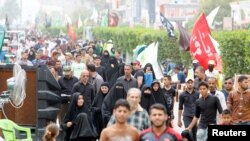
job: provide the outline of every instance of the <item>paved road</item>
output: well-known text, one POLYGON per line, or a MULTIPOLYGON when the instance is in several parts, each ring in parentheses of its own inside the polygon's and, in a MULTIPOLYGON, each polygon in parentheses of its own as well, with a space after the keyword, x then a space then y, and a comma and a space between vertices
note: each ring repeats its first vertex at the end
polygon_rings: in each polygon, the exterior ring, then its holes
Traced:
POLYGON ((178 111, 179 103, 177 102, 175 102, 174 109, 174 116, 175 114, 174 123, 174 129, 180 133, 185 129, 184 127, 184 123, 183 125, 180 129, 180 126, 179 128, 177 124, 178 120, 178 111))

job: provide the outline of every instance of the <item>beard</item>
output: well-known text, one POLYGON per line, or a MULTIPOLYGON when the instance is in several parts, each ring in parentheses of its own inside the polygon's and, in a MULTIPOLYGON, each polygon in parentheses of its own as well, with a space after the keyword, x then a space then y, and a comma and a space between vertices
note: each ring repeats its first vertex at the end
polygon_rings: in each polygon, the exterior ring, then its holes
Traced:
POLYGON ((244 87, 240 87, 245 91, 248 89, 248 86, 244 87))
POLYGON ((161 122, 151 123, 155 126, 153 127, 159 128, 164 126, 165 124, 165 122, 163 121, 161 122))
POLYGON ((210 65, 208 66, 209 72, 213 72, 214 66, 215 65, 210 65))

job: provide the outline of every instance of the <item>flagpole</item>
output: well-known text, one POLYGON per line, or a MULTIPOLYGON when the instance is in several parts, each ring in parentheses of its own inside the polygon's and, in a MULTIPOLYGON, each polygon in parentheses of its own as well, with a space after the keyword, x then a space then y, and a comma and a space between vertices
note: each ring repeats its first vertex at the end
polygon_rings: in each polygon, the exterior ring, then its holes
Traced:
POLYGON ((234 29, 234 12, 236 11, 232 10, 232 32, 234 29))

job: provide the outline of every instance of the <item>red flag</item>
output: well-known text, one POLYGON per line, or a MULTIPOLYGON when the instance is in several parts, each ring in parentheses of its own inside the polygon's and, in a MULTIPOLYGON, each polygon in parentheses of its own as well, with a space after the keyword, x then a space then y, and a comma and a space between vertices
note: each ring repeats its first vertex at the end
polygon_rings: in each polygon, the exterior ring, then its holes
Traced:
POLYGON ((75 41, 77 38, 77 36, 74 30, 73 29, 72 25, 68 23, 67 25, 68 35, 70 39, 75 41))
POLYGON ((119 18, 117 14, 113 12, 110 12, 109 15, 109 25, 110 27, 114 27, 118 26, 119 18))
POLYGON ((192 56, 200 62, 198 63, 206 69, 208 69, 208 62, 209 60, 213 60, 217 63, 215 53, 216 55, 216 51, 212 42, 210 38, 211 34, 206 18, 205 14, 203 13, 202 13, 196 22, 192 31, 190 42, 190 52, 191 56, 192 56))
POLYGON ((76 20, 75 25, 76 28, 78 28, 78 20, 76 20))

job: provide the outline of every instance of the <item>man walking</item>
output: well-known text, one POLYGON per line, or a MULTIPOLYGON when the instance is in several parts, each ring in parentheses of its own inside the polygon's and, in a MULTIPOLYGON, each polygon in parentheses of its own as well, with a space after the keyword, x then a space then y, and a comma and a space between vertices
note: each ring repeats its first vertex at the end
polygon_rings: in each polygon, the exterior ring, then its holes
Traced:
POLYGON ((191 131, 193 127, 197 124, 198 120, 199 120, 198 128, 196 138, 197 141, 206 141, 208 136, 207 135, 207 128, 209 124, 216 124, 216 121, 217 109, 221 115, 222 111, 222 108, 219 100, 218 97, 212 95, 208 93, 208 84, 205 82, 201 82, 198 87, 199 88, 199 92, 201 96, 197 101, 196 99, 195 108, 195 115, 192 121, 188 127, 187 129, 190 131, 191 131), (200 121, 199 119, 200 117, 200 121))
MULTIPOLYGON (((194 87, 193 89, 194 84, 194 80, 190 78, 187 78, 186 83, 186 88, 184 92, 180 94, 179 99, 179 104, 178 121, 178 126, 181 127, 182 127, 182 122, 181 118, 183 115, 183 120, 185 128, 187 128, 192 121, 193 118, 195 113, 195 103, 196 101, 199 97, 199 93, 194 91, 194 87)), ((192 130, 193 139, 197 140, 196 139, 196 134, 197 128, 195 125, 192 130)))
POLYGON ((115 117, 115 124, 111 126, 106 128, 101 132, 100 141, 138 141, 139 135, 139 133, 136 128, 132 126, 127 124, 127 119, 129 115, 130 110, 130 106, 128 102, 127 101, 123 99, 119 99, 115 104, 113 112, 115 117))
POLYGON ((230 92, 227 101, 227 108, 232 111, 232 120, 234 124, 241 125, 250 125, 250 90, 248 87, 248 77, 244 76, 240 76, 238 79, 238 81, 239 87, 237 91, 234 91, 230 92))
POLYGON ((163 141, 167 140, 168 141, 182 141, 182 136, 172 128, 166 125, 167 120, 169 120, 168 117, 167 111, 165 106, 161 104, 157 103, 150 107, 150 119, 152 124, 152 128, 149 128, 143 131, 140 136, 140 141, 157 141, 155 140, 163 141))

